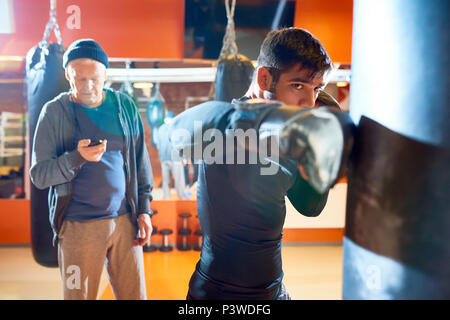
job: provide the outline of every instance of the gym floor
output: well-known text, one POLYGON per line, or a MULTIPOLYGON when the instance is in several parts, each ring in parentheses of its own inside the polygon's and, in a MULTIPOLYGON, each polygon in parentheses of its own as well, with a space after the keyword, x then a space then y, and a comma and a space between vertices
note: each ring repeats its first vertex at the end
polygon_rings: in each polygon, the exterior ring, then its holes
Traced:
MULTIPOLYGON (((342 245, 338 244, 319 245, 313 244, 288 244, 283 246, 282 253, 284 275, 284 282, 293 299, 299 300, 334 299, 341 299, 342 281, 342 245)), ((58 268, 52 268, 42 267, 34 261, 30 246, 1 246, 0 251, 0 299, 23 300, 33 299, 40 300, 62 299, 61 281, 58 268)), ((144 260, 146 272, 147 296, 149 300, 185 300, 189 280, 200 254, 196 251, 179 251, 175 249, 171 253, 160 252, 144 253, 144 260)), ((104 271, 100 284, 98 298, 102 300, 113 300, 114 296, 104 271)))

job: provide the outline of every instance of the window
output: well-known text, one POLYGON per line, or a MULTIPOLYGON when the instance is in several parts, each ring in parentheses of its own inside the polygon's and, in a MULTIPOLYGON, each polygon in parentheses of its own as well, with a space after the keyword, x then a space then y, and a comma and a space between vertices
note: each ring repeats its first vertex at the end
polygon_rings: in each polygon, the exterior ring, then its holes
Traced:
POLYGON ((0 34, 4 33, 8 34, 16 32, 15 31, 14 17, 13 6, 13 1, 11 0, 0 0, 0 34))

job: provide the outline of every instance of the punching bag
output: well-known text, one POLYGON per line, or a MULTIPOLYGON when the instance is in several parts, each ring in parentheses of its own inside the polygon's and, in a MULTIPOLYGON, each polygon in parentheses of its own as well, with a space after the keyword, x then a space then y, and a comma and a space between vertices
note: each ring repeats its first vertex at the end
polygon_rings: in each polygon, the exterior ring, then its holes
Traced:
MULTIPOLYGON (((136 106, 137 107, 139 108, 139 103, 138 103, 135 91, 131 82, 128 78, 128 72, 127 75, 127 79, 124 81, 118 91, 127 95, 132 99, 136 106)), ((134 70, 135 66, 134 64, 131 60, 127 59, 126 58, 126 70, 129 71, 132 67, 134 70)))
POLYGON ((450 132, 448 123, 450 119, 449 94, 449 22, 450 2, 446 0, 377 0, 359 0, 354 2, 352 69, 350 115, 356 127, 355 143, 348 175, 348 190, 343 265, 343 299, 450 299, 450 208, 449 204, 450 184, 450 132))
POLYGON ((225 0, 225 4, 228 21, 221 51, 218 61, 215 81, 212 88, 214 92, 214 100, 218 101, 231 102, 233 99, 242 97, 246 92, 250 85, 253 77, 254 67, 250 59, 245 56, 238 53, 235 37, 235 31, 233 18, 234 14, 236 0, 233 0, 231 9, 229 5, 229 0, 225 0))
POLYGON ((152 97, 148 103, 146 107, 147 121, 151 128, 151 141, 154 147, 157 145, 156 141, 157 131, 160 126, 164 123, 164 119, 167 111, 166 106, 165 100, 161 93, 159 89, 161 84, 157 82, 154 88, 154 93, 152 97))
POLYGON ((218 62, 216 75, 215 92, 214 100, 220 101, 231 102, 233 99, 242 97, 246 92, 251 83, 254 71, 254 67, 250 59, 243 55, 239 54, 235 55, 231 54, 218 62))
POLYGON ((136 96, 133 88, 130 82, 129 81, 125 81, 121 86, 119 89, 119 92, 123 93, 129 96, 133 101, 137 107, 139 106, 137 102, 136 96))
MULTIPOLYGON (((54 43, 49 43, 47 48, 45 45, 38 45, 34 47, 27 53, 26 60, 26 73, 29 125, 29 138, 32 143, 38 119, 41 110, 45 103, 52 99, 60 93, 69 90, 70 86, 65 77, 64 70, 62 66, 62 62, 64 50, 60 44, 54 43)), ((57 248, 53 247, 52 240, 53 234, 49 220, 48 195, 48 189, 42 190, 37 189, 31 182, 30 188, 31 226, 31 242, 33 255, 36 261, 43 266, 58 267, 57 254, 57 248)))

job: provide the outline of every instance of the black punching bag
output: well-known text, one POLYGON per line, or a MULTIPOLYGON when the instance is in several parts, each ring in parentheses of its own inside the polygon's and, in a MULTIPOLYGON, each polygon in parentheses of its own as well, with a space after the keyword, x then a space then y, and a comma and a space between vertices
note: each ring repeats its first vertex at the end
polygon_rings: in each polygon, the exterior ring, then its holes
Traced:
POLYGON ((252 81, 253 74, 255 69, 250 59, 243 55, 239 54, 234 55, 232 54, 218 61, 215 86, 215 93, 214 100, 219 101, 231 102, 233 99, 242 97, 247 91, 252 81))
POLYGON ((450 29, 448 14, 450 10, 450 1, 446 0, 355 0, 354 5, 352 68, 350 114, 357 128, 354 148, 349 169, 346 226, 344 242, 343 279, 343 299, 450 299, 450 207, 449 203, 450 187, 450 144, 449 49, 450 29))
MULTIPOLYGON (((60 93, 66 91, 70 88, 69 84, 65 77, 62 61, 64 50, 61 45, 54 43, 49 43, 48 48, 42 48, 38 45, 34 47, 27 53, 26 60, 26 73, 27 89, 29 124, 29 137, 31 147, 40 111, 45 103, 52 99, 60 93)), ((30 196, 31 200, 30 204, 31 210, 31 240, 33 256, 38 263, 44 266, 53 267, 58 266, 57 255, 57 248, 53 246, 52 241, 53 234, 51 228, 49 220, 48 195, 48 189, 42 190, 37 189, 31 182, 30 196)))
POLYGON ((226 32, 223 41, 223 46, 221 50, 217 65, 216 78, 211 89, 214 89, 214 100, 218 101, 231 102, 233 99, 242 97, 247 91, 252 81, 253 74, 255 69, 251 60, 242 54, 238 54, 238 50, 236 42, 236 35, 233 17, 236 3, 236 0, 232 0, 231 7, 230 6, 229 0, 225 0, 225 6, 228 22, 227 21, 226 32))

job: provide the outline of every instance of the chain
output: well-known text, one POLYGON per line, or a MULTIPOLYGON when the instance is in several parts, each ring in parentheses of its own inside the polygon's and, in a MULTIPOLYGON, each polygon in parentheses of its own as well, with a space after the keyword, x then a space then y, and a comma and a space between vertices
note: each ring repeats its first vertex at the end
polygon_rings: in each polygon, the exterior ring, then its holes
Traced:
POLYGON ((232 0, 231 9, 230 7, 229 0, 225 0, 225 5, 227 17, 227 21, 226 32, 223 41, 223 46, 219 56, 219 60, 223 59, 230 54, 236 56, 238 52, 236 41, 236 37, 234 19, 234 15, 236 0, 232 0))
POLYGON ((50 0, 50 18, 47 24, 44 32, 43 39, 40 44, 41 49, 42 48, 48 48, 48 42, 47 40, 51 32, 53 28, 56 38, 59 45, 62 45, 62 40, 60 31, 59 26, 56 19, 56 0, 50 0))

